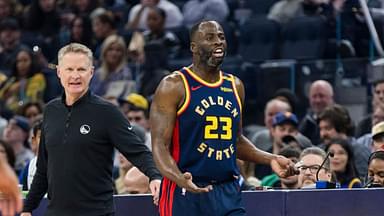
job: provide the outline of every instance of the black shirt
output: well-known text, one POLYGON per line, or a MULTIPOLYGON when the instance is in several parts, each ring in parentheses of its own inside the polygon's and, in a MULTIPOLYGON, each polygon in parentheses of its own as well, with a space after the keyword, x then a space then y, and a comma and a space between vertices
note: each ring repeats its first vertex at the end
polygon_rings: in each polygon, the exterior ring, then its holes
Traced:
POLYGON ((31 188, 24 205, 24 212, 30 212, 37 207, 44 194, 48 191, 48 206, 46 215, 63 216, 74 216, 101 215, 114 212, 112 175, 114 146, 131 162, 152 180, 161 178, 160 174, 154 164, 151 152, 132 130, 132 127, 117 107, 88 92, 70 107, 65 105, 65 96, 50 102, 45 108, 42 133, 37 164, 37 170, 31 188))

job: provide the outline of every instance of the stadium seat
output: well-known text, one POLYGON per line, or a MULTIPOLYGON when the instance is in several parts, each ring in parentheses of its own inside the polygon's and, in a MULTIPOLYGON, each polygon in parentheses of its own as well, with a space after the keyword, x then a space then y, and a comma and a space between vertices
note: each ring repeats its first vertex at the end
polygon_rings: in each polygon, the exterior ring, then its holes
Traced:
POLYGON ((290 22, 285 25, 282 30, 282 39, 281 54, 281 58, 286 59, 321 59, 324 55, 324 50, 326 43, 327 30, 325 20, 320 16, 307 16, 295 18, 290 22))
POLYGON ((269 59, 274 59, 278 56, 276 55, 278 46, 280 27, 276 22, 263 17, 264 18, 256 18, 248 20, 244 25, 240 26, 239 54, 245 61, 252 62, 260 62, 269 59))

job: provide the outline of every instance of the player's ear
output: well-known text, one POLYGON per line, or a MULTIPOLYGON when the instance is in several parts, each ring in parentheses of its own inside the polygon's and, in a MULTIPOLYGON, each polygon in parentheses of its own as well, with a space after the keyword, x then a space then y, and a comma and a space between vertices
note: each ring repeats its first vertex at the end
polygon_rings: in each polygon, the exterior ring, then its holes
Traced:
POLYGON ((190 45, 190 51, 193 53, 197 52, 196 51, 196 43, 195 42, 191 42, 190 45))

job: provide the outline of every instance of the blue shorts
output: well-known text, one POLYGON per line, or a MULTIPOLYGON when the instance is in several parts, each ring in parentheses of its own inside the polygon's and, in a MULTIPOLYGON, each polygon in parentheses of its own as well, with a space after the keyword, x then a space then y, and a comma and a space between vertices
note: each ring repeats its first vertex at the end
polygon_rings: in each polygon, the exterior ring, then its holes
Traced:
MULTIPOLYGON (((246 215, 245 210, 242 203, 240 187, 238 181, 234 180, 218 184, 212 184, 213 190, 207 193, 199 193, 199 194, 188 192, 183 193, 183 191, 173 182, 165 178, 164 178, 162 182, 160 194, 159 209, 160 216, 242 216, 246 215)), ((209 184, 202 184, 196 183, 200 187, 204 187, 209 184)))

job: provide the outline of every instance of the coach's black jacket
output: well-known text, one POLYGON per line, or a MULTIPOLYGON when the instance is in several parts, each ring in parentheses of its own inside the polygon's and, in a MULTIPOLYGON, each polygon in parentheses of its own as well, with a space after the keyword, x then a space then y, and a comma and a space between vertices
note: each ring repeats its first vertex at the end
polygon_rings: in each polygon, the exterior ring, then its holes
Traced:
POLYGON ((30 212, 37 207, 44 194, 48 191, 48 206, 46 215, 53 216, 98 216, 114 212, 112 171, 114 146, 131 162, 152 180, 161 178, 159 171, 155 167, 151 153, 132 130, 131 126, 118 108, 87 91, 87 93, 70 107, 65 105, 65 96, 51 101, 45 108, 42 133, 38 156, 37 169, 31 188, 24 205, 24 212, 30 212))

